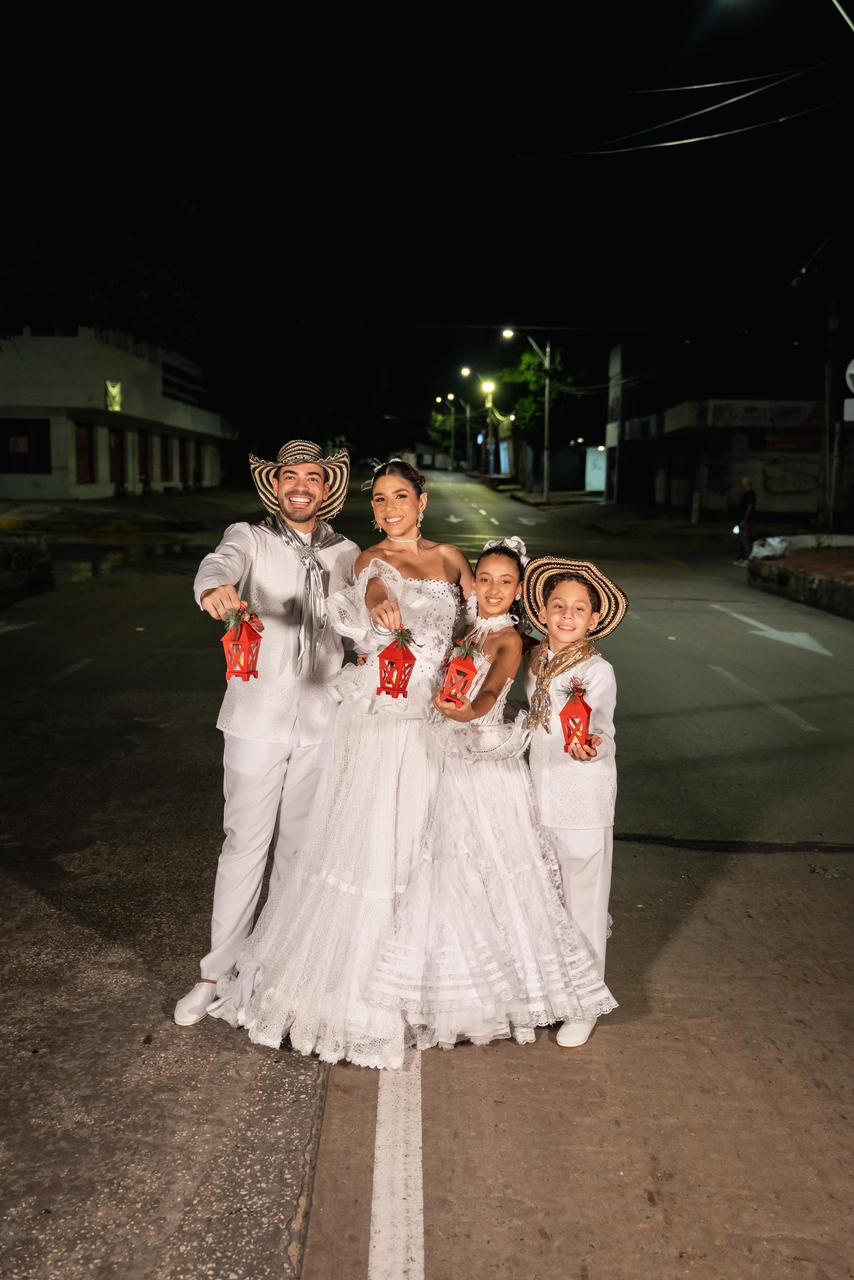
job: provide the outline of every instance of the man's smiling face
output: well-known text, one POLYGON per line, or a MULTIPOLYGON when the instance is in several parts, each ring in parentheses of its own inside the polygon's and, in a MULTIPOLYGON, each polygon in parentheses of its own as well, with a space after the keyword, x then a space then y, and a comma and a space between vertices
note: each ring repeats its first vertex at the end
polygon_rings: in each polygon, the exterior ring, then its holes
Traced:
POLYGON ((284 466, 273 480, 273 487, 283 517, 289 524, 313 528, 319 507, 328 496, 330 487, 323 467, 318 463, 302 463, 284 466))

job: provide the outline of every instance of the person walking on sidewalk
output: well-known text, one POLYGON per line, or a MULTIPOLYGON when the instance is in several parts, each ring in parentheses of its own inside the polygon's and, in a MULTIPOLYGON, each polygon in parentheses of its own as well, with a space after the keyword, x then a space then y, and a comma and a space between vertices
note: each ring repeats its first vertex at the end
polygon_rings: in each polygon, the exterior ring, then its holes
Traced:
MULTIPOLYGON (((556 846, 568 911, 584 935, 604 981, 617 781, 613 719, 616 700, 616 680, 612 665, 596 652, 594 642, 612 633, 624 618, 629 603, 622 591, 591 562, 546 556, 529 562, 523 579, 522 604, 529 619, 547 638, 532 652, 526 683, 530 703, 529 726, 532 732, 529 765, 540 816, 556 846), (573 691, 579 691, 591 710, 588 743, 573 742, 568 753, 558 717, 573 691)), ((563 1047, 579 1047, 587 1041, 596 1022, 592 1019, 564 1023, 557 1033, 557 1043, 563 1047)))
POLYGON ((738 539, 741 552, 741 558, 733 563, 740 566, 747 565, 753 545, 752 526, 753 517, 756 507, 756 494, 753 488, 751 477, 745 475, 741 477, 740 483, 741 491, 737 505, 735 520, 734 532, 738 539))
POLYGON ((343 658, 342 637, 327 623, 325 597, 352 584, 358 547, 330 527, 346 501, 350 471, 349 455, 343 450, 328 458, 314 442, 294 440, 282 446, 274 463, 250 455, 250 471, 268 517, 257 524, 231 524, 218 547, 202 560, 193 590, 199 607, 218 621, 249 604, 265 624, 256 679, 229 681, 216 726, 224 733, 224 842, 216 873, 209 953, 200 962, 201 980, 175 1005, 174 1020, 181 1027, 201 1022, 216 997, 216 980, 231 972, 242 944, 251 930, 271 844, 275 844, 271 885, 284 875, 299 849, 334 728, 337 702, 327 687, 340 670, 343 658))

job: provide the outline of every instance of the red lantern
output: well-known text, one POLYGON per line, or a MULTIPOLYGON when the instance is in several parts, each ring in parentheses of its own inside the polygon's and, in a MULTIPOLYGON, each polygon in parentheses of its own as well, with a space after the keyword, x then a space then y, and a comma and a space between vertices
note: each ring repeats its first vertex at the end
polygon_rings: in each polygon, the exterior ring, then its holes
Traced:
POLYGON ((449 701, 458 707, 462 706, 462 699, 467 696, 477 673, 477 668, 473 659, 474 645, 463 643, 458 646, 448 661, 446 677, 441 694, 441 701, 449 701))
POLYGON ((569 754, 574 743, 584 746, 588 745, 590 734, 589 730, 591 709, 584 699, 585 688, 581 678, 575 677, 571 681, 569 698, 560 713, 560 719, 564 734, 565 744, 564 751, 569 754))
POLYGON ((257 615, 247 610, 239 612, 235 611, 227 615, 226 622, 227 630, 222 642, 225 652, 227 671, 227 682, 234 676, 246 682, 252 677, 258 678, 257 665, 261 640, 261 635, 251 623, 259 621, 257 615))
POLYGON ((409 647, 413 643, 411 632, 406 628, 395 631, 395 640, 379 654, 379 663, 380 683, 376 694, 386 693, 395 698, 400 696, 407 697, 407 688, 417 659, 409 647))

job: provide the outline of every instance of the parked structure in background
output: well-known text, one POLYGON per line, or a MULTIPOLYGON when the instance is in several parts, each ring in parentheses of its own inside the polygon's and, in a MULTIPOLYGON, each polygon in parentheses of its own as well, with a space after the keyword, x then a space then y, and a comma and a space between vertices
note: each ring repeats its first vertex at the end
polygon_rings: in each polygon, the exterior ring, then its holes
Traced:
POLYGON ((28 332, 0 341, 0 499, 102 498, 118 493, 135 493, 217 485, 221 480, 223 448, 237 436, 221 416, 205 407, 206 393, 200 368, 189 360, 121 334, 80 327, 74 334, 43 336, 28 332))
MULTIPOLYGON (((611 354, 609 407, 607 429, 607 499, 688 508, 696 519, 700 513, 731 509, 738 494, 740 477, 748 473, 753 479, 760 514, 783 513, 823 516, 829 500, 826 448, 826 407, 824 401, 784 399, 688 399, 657 412, 629 415, 634 407, 633 380, 624 373, 620 347, 611 354)), ((854 450, 841 450, 835 498, 838 511, 851 507, 854 478, 854 450)))

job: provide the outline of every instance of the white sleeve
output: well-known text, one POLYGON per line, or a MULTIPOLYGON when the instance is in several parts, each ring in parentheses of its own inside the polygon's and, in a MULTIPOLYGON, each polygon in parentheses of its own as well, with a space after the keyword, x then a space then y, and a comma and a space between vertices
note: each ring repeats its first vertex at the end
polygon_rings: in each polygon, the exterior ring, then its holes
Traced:
POLYGON ((194 596, 201 609, 201 595, 209 589, 229 585, 238 587, 249 567, 254 553, 254 543, 250 525, 241 521, 228 527, 221 542, 215 550, 204 557, 197 572, 194 582, 194 596))
POLYGON ((602 659, 593 663, 586 675, 586 688, 585 699, 591 708, 590 733, 601 737, 602 741, 597 750, 597 760, 615 756, 615 739, 614 716, 617 692, 616 680, 613 668, 609 662, 602 659))
POLYGON ((388 645, 390 633, 374 629, 366 601, 366 593, 370 582, 376 577, 385 583, 390 599, 400 602, 404 581, 398 571, 379 559, 373 559, 361 572, 353 585, 330 595, 326 603, 331 624, 339 634, 352 640, 360 653, 371 653, 388 645))

